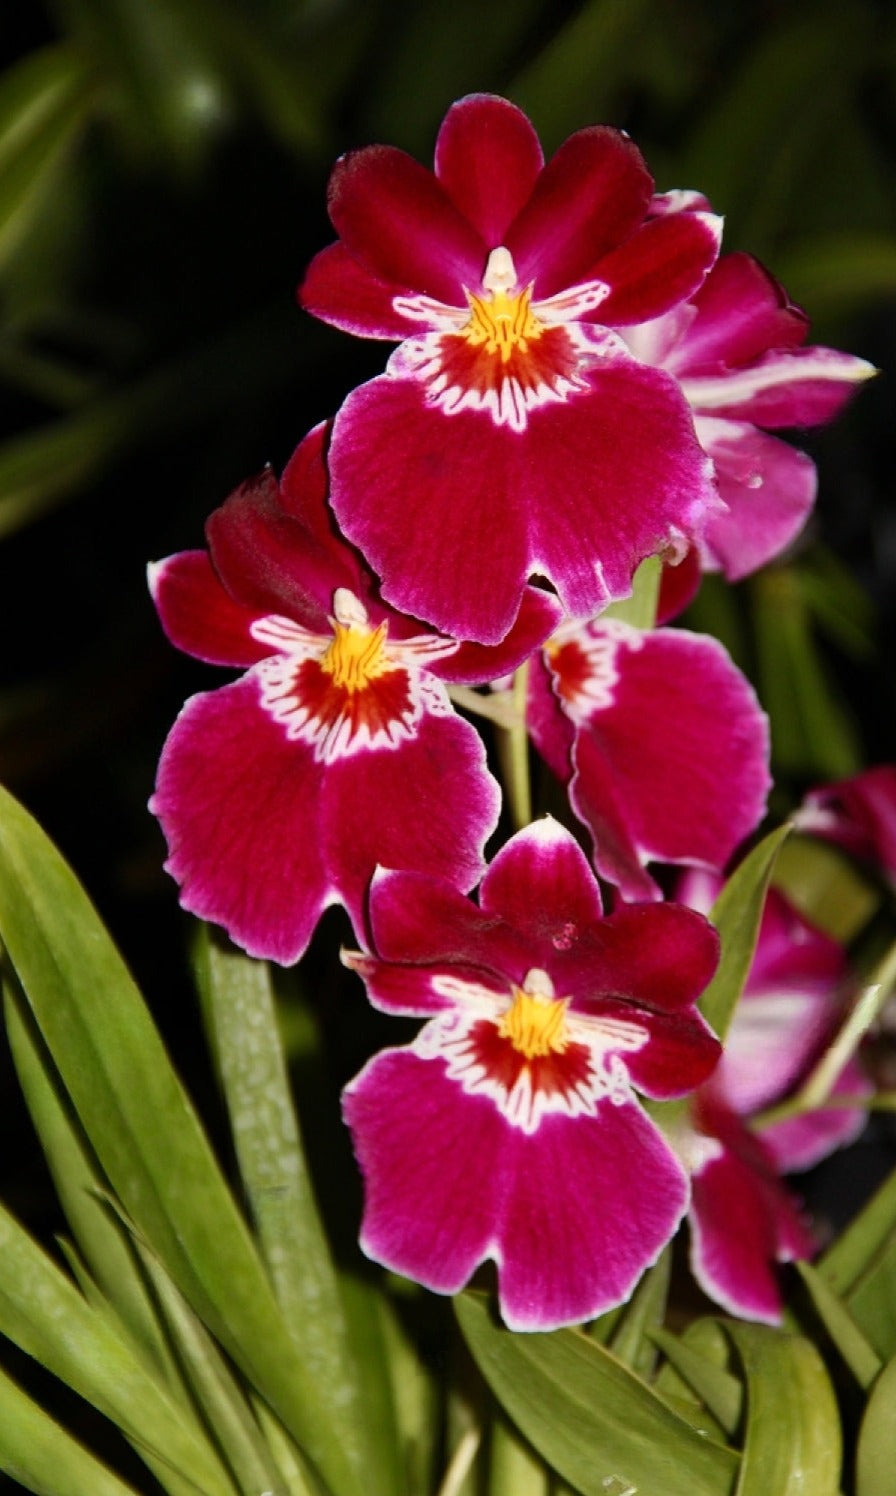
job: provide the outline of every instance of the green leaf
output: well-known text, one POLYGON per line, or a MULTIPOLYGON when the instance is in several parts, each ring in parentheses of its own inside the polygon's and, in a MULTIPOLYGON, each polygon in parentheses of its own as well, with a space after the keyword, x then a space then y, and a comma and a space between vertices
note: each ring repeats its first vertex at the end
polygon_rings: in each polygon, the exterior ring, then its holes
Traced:
POLYGON ((96 1168, 94 1158, 61 1090, 56 1073, 18 984, 4 976, 3 987, 6 1026, 15 1066, 61 1204, 82 1256, 107 1305, 114 1308, 123 1327, 143 1349, 149 1366, 161 1370, 169 1385, 178 1382, 168 1343, 147 1290, 144 1275, 138 1267, 130 1235, 105 1198, 109 1184, 96 1168))
POLYGON ((534 119, 547 149, 557 146, 565 136, 582 125, 612 116, 620 90, 640 74, 639 61, 646 34, 655 23, 656 7, 648 0, 585 0, 509 85, 510 96, 534 119))
POLYGON ((896 1170, 894 1170, 859 1214, 825 1252, 817 1265, 819 1272, 835 1293, 846 1299, 879 1257, 885 1255, 889 1244, 896 1234, 896 1170))
POLYGON ((141 1254, 164 1311, 174 1344, 205 1420, 234 1477, 238 1491, 283 1491, 282 1477, 232 1372, 199 1321, 186 1304, 168 1275, 147 1249, 141 1254))
POLYGON ((41 1496, 138 1496, 137 1492, 118 1477, 63 1429, 0 1369, 0 1470, 24 1488, 41 1496))
POLYGON ((896 1418, 893 1413, 896 1406, 896 1357, 883 1368, 873 1387, 860 1425, 856 1453, 856 1479, 855 1496, 892 1496, 896 1458, 896 1418))
POLYGON ((725 884, 710 913, 710 918, 719 932, 721 943, 720 961, 715 975, 699 1001, 700 1010, 720 1039, 724 1040, 753 958, 766 892, 779 849, 789 833, 789 823, 768 834, 745 858, 725 884))
MULTIPOLYGON (((663 1329, 653 1331, 653 1338, 663 1351, 669 1363, 699 1398, 727 1436, 733 1437, 739 1427, 743 1406, 743 1393, 739 1380, 728 1371, 725 1339, 717 1321, 713 1319, 702 1319, 692 1323, 680 1338, 663 1329)), ((657 1386, 663 1387, 662 1373, 657 1386)))
POLYGON ((753 577, 749 585, 757 650, 758 692, 772 722, 773 761, 785 772, 823 779, 843 778, 861 768, 861 754, 854 725, 829 678, 814 636, 811 613, 796 570, 776 566, 753 577))
POLYGON ((742 1463, 735 1496, 836 1496, 840 1488, 841 1430, 839 1410, 825 1367, 815 1347, 808 1340, 763 1326, 726 1322, 724 1326, 743 1364, 747 1380, 747 1405, 742 1463))
POLYGON ((882 299, 896 294, 896 236, 882 231, 870 230, 865 232, 835 231, 801 239, 783 249, 775 269, 799 303, 811 307, 814 315, 850 312, 865 304, 879 304, 882 299))
POLYGON ((0 77, 0 265, 1 269, 37 216, 68 151, 72 149, 84 127, 92 102, 92 85, 83 61, 74 51, 58 45, 31 54, 0 77))
POLYGON ((584 1496, 602 1496, 631 1487, 638 1491, 662 1492, 662 1496, 726 1496, 731 1491, 738 1458, 728 1449, 700 1436, 686 1421, 678 1417, 644 1383, 591 1338, 577 1330, 517 1335, 495 1324, 484 1296, 467 1293, 455 1300, 456 1313, 468 1345, 497 1398, 524 1435, 558 1473, 584 1496))
POLYGON ((881 1361, 847 1308, 817 1271, 808 1263, 798 1261, 795 1265, 807 1288, 817 1312, 837 1349, 863 1389, 869 1388, 881 1370, 881 1361))
POLYGON ((233 1496, 230 1482, 200 1430, 190 1409, 177 1404, 162 1384, 149 1374, 128 1343, 105 1318, 87 1304, 77 1289, 13 1218, 0 1205, 0 1257, 4 1267, 0 1283, 0 1332, 109 1417, 132 1443, 210 1496, 233 1496))
POLYGON ((605 1343, 612 1354, 640 1375, 648 1376, 653 1369, 655 1357, 651 1332, 661 1325, 665 1316, 671 1271, 671 1252, 667 1247, 655 1265, 643 1274, 610 1337, 605 1343))
POLYGON ((138 991, 76 879, 36 824, 8 794, 0 791, 0 932, 62 1081, 100 1163, 136 1231, 153 1250, 190 1305, 261 1394, 266 1397, 310 1461, 339 1496, 371 1495, 370 1473, 363 1470, 360 1435, 348 1441, 344 1427, 335 1421, 329 1391, 320 1385, 295 1348, 250 1237, 138 991))

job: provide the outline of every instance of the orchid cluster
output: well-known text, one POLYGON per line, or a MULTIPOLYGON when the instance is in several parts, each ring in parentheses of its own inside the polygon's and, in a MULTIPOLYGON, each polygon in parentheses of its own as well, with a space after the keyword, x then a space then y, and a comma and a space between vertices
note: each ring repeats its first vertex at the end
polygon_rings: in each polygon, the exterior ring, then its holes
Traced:
MULTIPOLYGON (((280 478, 269 470, 241 485, 207 521, 207 549, 181 552, 151 567, 151 592, 169 640, 198 659, 243 673, 188 701, 165 742, 153 799, 184 908, 221 926, 249 954, 288 965, 300 960, 326 907, 344 906, 358 947, 343 954, 380 1012, 423 1021, 415 1039, 376 1053, 344 1091, 344 1111, 366 1187, 361 1245, 370 1258, 441 1293, 456 1293, 488 1258, 496 1263, 501 1313, 513 1330, 545 1329, 586 1321, 623 1302, 689 1215, 694 1273, 703 1289, 732 1313, 774 1322, 781 1313, 775 1262, 812 1254, 812 1235, 780 1178, 856 1135, 862 1112, 826 1109, 754 1132, 749 1120, 793 1089, 839 1026, 847 991, 844 950, 773 892, 750 977, 724 1048, 697 1007, 719 961, 709 904, 764 817, 770 784, 768 723, 752 687, 718 641, 672 624, 709 570, 735 581, 782 553, 801 528, 815 500, 815 464, 774 433, 827 422, 873 369, 859 358, 806 344, 807 320, 765 268, 743 252, 720 254, 722 221, 696 191, 658 192, 636 145, 611 127, 580 129, 546 162, 526 115, 502 98, 473 94, 451 107, 438 134, 433 172, 393 147, 360 148, 335 164, 327 201, 337 241, 315 257, 299 291, 306 310, 353 335, 396 343, 382 374, 350 392, 334 418, 303 437, 280 478), (496 726, 524 767, 530 744, 556 783, 552 815, 532 820, 518 782, 507 809, 474 715, 496 726), (520 823, 486 862, 486 847, 513 811, 520 823)), ((804 830, 832 835, 849 818, 828 792, 806 803, 804 830)), ((837 1084, 860 1096, 865 1084, 851 1061, 837 1084)))

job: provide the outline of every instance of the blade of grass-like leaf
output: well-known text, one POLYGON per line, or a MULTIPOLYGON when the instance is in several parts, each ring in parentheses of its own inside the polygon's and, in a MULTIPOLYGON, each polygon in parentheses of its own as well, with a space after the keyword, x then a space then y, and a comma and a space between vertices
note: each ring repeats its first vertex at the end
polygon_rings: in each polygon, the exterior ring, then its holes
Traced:
POLYGON ((821 1358, 811 1341, 763 1326, 728 1322, 724 1326, 743 1364, 747 1380, 747 1407, 742 1463, 735 1496, 838 1496, 841 1455, 841 1426, 838 1406, 821 1358))
POLYGON ((718 930, 721 941, 721 954, 718 970, 698 1002, 701 1011, 720 1039, 724 1039, 752 961, 766 892, 778 851, 790 830, 789 823, 768 834, 746 857, 725 884, 710 913, 710 918, 718 930))
POLYGON ((404 1475, 404 1488, 410 1492, 431 1490, 440 1421, 437 1386, 390 1301, 380 1292, 373 1299, 379 1320, 384 1348, 384 1360, 388 1369, 392 1392, 391 1396, 404 1475))
POLYGON ((40 1496, 138 1496, 137 1492, 81 1445, 0 1369, 0 1470, 26 1489, 40 1496))
POLYGON ((66 47, 53 45, 27 57, 0 77, 0 268, 31 224, 66 152, 74 145, 86 122, 92 103, 92 86, 83 59, 66 47))
POLYGON ((884 1367, 873 1387, 860 1426, 856 1452, 856 1485, 855 1496, 891 1496, 896 1468, 896 1419, 893 1412, 896 1407, 896 1357, 884 1367))
POLYGON ((0 1205, 0 1259, 4 1265, 0 1283, 0 1332, 108 1416, 137 1447, 145 1450, 209 1496, 233 1496, 233 1489, 213 1451, 197 1428, 191 1414, 176 1403, 161 1383, 152 1377, 121 1335, 86 1303, 74 1285, 0 1205))
POLYGON ((566 135, 586 122, 611 117, 619 88, 632 82, 632 62, 644 44, 644 32, 655 24, 656 7, 646 0, 590 0, 579 6, 511 83, 509 90, 514 100, 536 121, 547 151, 556 147, 566 135))
POLYGON ((512 1425, 502 1419, 496 1419, 491 1427, 489 1445, 488 1496, 551 1496, 550 1471, 512 1425))
POLYGON ((847 1296, 885 1247, 896 1229, 896 1170, 894 1170, 859 1214, 824 1253, 817 1265, 819 1271, 831 1288, 842 1297, 847 1296))
POLYGON ((887 1362, 896 1352, 896 1238, 891 1238, 887 1245, 846 1297, 849 1313, 881 1359, 887 1362))
POLYGON ((814 317, 852 311, 865 303, 877 302, 896 293, 896 236, 875 230, 864 232, 838 231, 827 234, 816 233, 783 247, 776 263, 776 272, 798 302, 812 308, 814 317))
MULTIPOLYGON (((327 1392, 346 1423, 365 1437, 365 1468, 376 1460, 382 1468, 382 1489, 394 1490, 398 1464, 393 1417, 388 1402, 389 1383, 382 1373, 383 1346, 379 1339, 368 1360, 374 1361, 366 1397, 362 1393, 353 1357, 339 1285, 318 1212, 302 1144, 282 1047, 269 967, 241 953, 223 936, 202 925, 196 934, 195 963, 207 1028, 218 1065, 240 1171, 264 1259, 287 1327, 313 1377, 327 1392), (371 1399, 380 1400, 379 1416, 372 1417, 371 1399)), ((364 1306, 360 1304, 351 1324, 361 1323, 364 1306)))
POLYGON ((743 1401, 741 1383, 719 1361, 717 1351, 718 1341, 724 1337, 713 1320, 695 1321, 680 1338, 662 1329, 653 1332, 653 1339, 662 1350, 672 1368, 697 1395, 727 1436, 733 1437, 740 1423, 743 1401), (711 1347, 713 1355, 706 1354, 711 1347))
POLYGON ((609 1340, 606 1344, 613 1354, 640 1375, 648 1376, 653 1369, 655 1352, 650 1333, 663 1323, 667 1303, 671 1270, 671 1253, 667 1247, 654 1266, 644 1273, 609 1340))
POLYGON ((813 625, 797 572, 778 566, 750 579, 749 591, 757 650, 758 692, 772 722, 772 739, 775 762, 782 770, 821 779, 835 779, 856 772, 861 766, 861 755, 854 726, 836 689, 830 682, 815 639, 813 625))
POLYGON ((355 1395, 345 1349, 345 1325, 336 1276, 307 1169, 282 1048, 269 969, 232 946, 221 933, 200 926, 194 948, 195 967, 207 1026, 223 1087, 240 1172, 261 1247, 285 1320, 315 1374, 327 1380, 340 1400, 355 1395))
POLYGON ((60 1092, 54 1068, 17 982, 2 977, 7 1033, 17 1074, 65 1215, 89 1271, 110 1306, 115 1308, 122 1323, 148 1355, 150 1364, 161 1370, 169 1386, 178 1382, 170 1351, 134 1256, 133 1245, 121 1222, 103 1198, 109 1185, 99 1172, 83 1134, 60 1092))
POLYGON ((644 1383, 592 1339, 574 1329, 545 1334, 515 1335, 494 1323, 485 1297, 468 1293, 455 1300, 455 1308, 464 1336, 481 1370, 504 1409, 549 1464, 583 1496, 602 1496, 618 1487, 673 1496, 728 1496, 739 1461, 732 1451, 699 1436, 688 1423, 676 1416, 644 1383))
POLYGON ((867 1391, 880 1372, 882 1363, 845 1305, 816 1270, 809 1263, 797 1262, 796 1267, 805 1284, 817 1312, 835 1345, 861 1387, 867 1391))
POLYGON ((171 1333, 197 1401, 232 1472, 238 1491, 269 1491, 271 1496, 284 1496, 285 1484, 232 1373, 212 1341, 159 1263, 145 1248, 141 1254, 167 1318, 171 1333))
POLYGON ((77 880, 37 825, 9 795, 0 791, 0 933, 45 1040, 87 1136, 128 1217, 168 1271, 187 1301, 281 1418, 305 1454, 338 1496, 373 1495, 377 1473, 363 1469, 359 1431, 338 1418, 327 1389, 319 1385, 294 1347, 253 1244, 195 1114, 175 1074, 149 1014, 124 965, 77 880))

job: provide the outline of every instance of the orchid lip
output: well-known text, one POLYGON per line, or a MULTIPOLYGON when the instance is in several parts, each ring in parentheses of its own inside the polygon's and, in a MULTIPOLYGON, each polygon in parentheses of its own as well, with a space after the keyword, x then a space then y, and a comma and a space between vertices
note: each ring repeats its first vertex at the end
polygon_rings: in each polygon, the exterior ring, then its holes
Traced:
POLYGON ((255 666, 263 709, 285 729, 287 737, 311 744, 317 761, 329 763, 365 750, 394 749, 415 736, 424 711, 444 717, 451 709, 444 686, 424 668, 428 659, 443 657, 456 649, 456 642, 428 634, 393 643, 389 639, 386 619, 374 627, 361 600, 347 588, 337 588, 334 594, 330 636, 317 634, 280 615, 270 615, 255 621, 251 627, 252 636, 277 651, 255 666))

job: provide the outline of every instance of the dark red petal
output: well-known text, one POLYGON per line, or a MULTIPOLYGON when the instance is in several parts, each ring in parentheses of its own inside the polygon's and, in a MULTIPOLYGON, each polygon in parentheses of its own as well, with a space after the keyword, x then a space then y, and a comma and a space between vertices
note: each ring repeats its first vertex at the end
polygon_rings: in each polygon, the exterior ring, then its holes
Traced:
POLYGON ((693 1006, 715 972, 719 949, 718 936, 706 918, 677 904, 626 905, 602 920, 578 946, 557 955, 554 965, 555 980, 574 1000, 574 1006, 601 1013, 605 999, 624 999, 639 1008, 665 1016, 693 1006))
POLYGON ((611 286, 610 294, 588 319, 611 327, 643 322, 661 315, 697 291, 717 258, 722 222, 708 214, 682 213, 649 221, 633 236, 594 265, 591 274, 611 286))
MULTIPOLYGON (((433 666, 434 673, 451 682, 475 684, 490 682, 514 670, 533 654, 558 624, 564 612, 556 596, 539 587, 527 586, 524 590, 519 613, 509 632, 499 644, 486 646, 472 643, 462 643, 456 652, 433 666)), ((532 667, 537 669, 537 657, 533 656, 532 667)))
POLYGON ((535 299, 543 299, 585 279, 596 262, 627 238, 641 224, 649 206, 653 183, 638 148, 621 132, 603 125, 579 131, 567 139, 541 172, 531 197, 507 231, 506 245, 513 257, 520 285, 535 281, 535 299))
POLYGON ((380 871, 370 889, 370 912, 374 949, 386 961, 415 963, 428 967, 450 966, 505 975, 508 981, 522 981, 531 964, 526 941, 494 915, 487 914, 445 881, 406 872, 380 871))
POLYGON ((284 509, 276 476, 270 470, 244 484, 207 520, 206 533, 215 569, 232 595, 258 616, 280 613, 313 630, 325 630, 334 590, 341 585, 359 591, 359 564, 349 548, 321 542, 302 522, 284 509))
POLYGON ((301 306, 318 318, 357 336, 400 341, 408 335, 410 322, 393 310, 393 297, 411 288, 389 284, 378 278, 352 257, 340 241, 320 251, 311 262, 297 293, 301 306))
POLYGON ((408 287, 453 306, 464 306, 463 285, 478 286, 485 268, 488 247, 473 227, 461 216, 433 174, 404 152, 389 146, 373 146, 344 155, 333 169, 328 190, 328 206, 332 222, 350 255, 380 280, 399 287, 408 287))
POLYGON ((504 243, 508 227, 529 199, 544 160, 538 138, 528 118, 510 102, 494 95, 474 94, 458 101, 449 110, 440 128, 435 151, 435 174, 459 211, 478 231, 489 250, 504 243))
POLYGON ((678 563, 664 563, 661 575, 656 622, 658 626, 667 623, 679 615, 693 600, 699 589, 702 578, 699 553, 697 547, 690 547, 678 563))
POLYGON ((270 647, 254 640, 248 631, 257 614, 234 600, 221 584, 206 552, 191 551, 177 554, 151 566, 149 570, 150 590, 166 635, 176 647, 208 663, 235 666, 248 666, 270 653, 270 647))
POLYGON ((496 855, 482 881, 480 900, 482 910, 497 916, 524 935, 548 949, 567 952, 602 915, 601 894, 586 857, 570 833, 551 817, 544 817, 517 833, 496 855))

